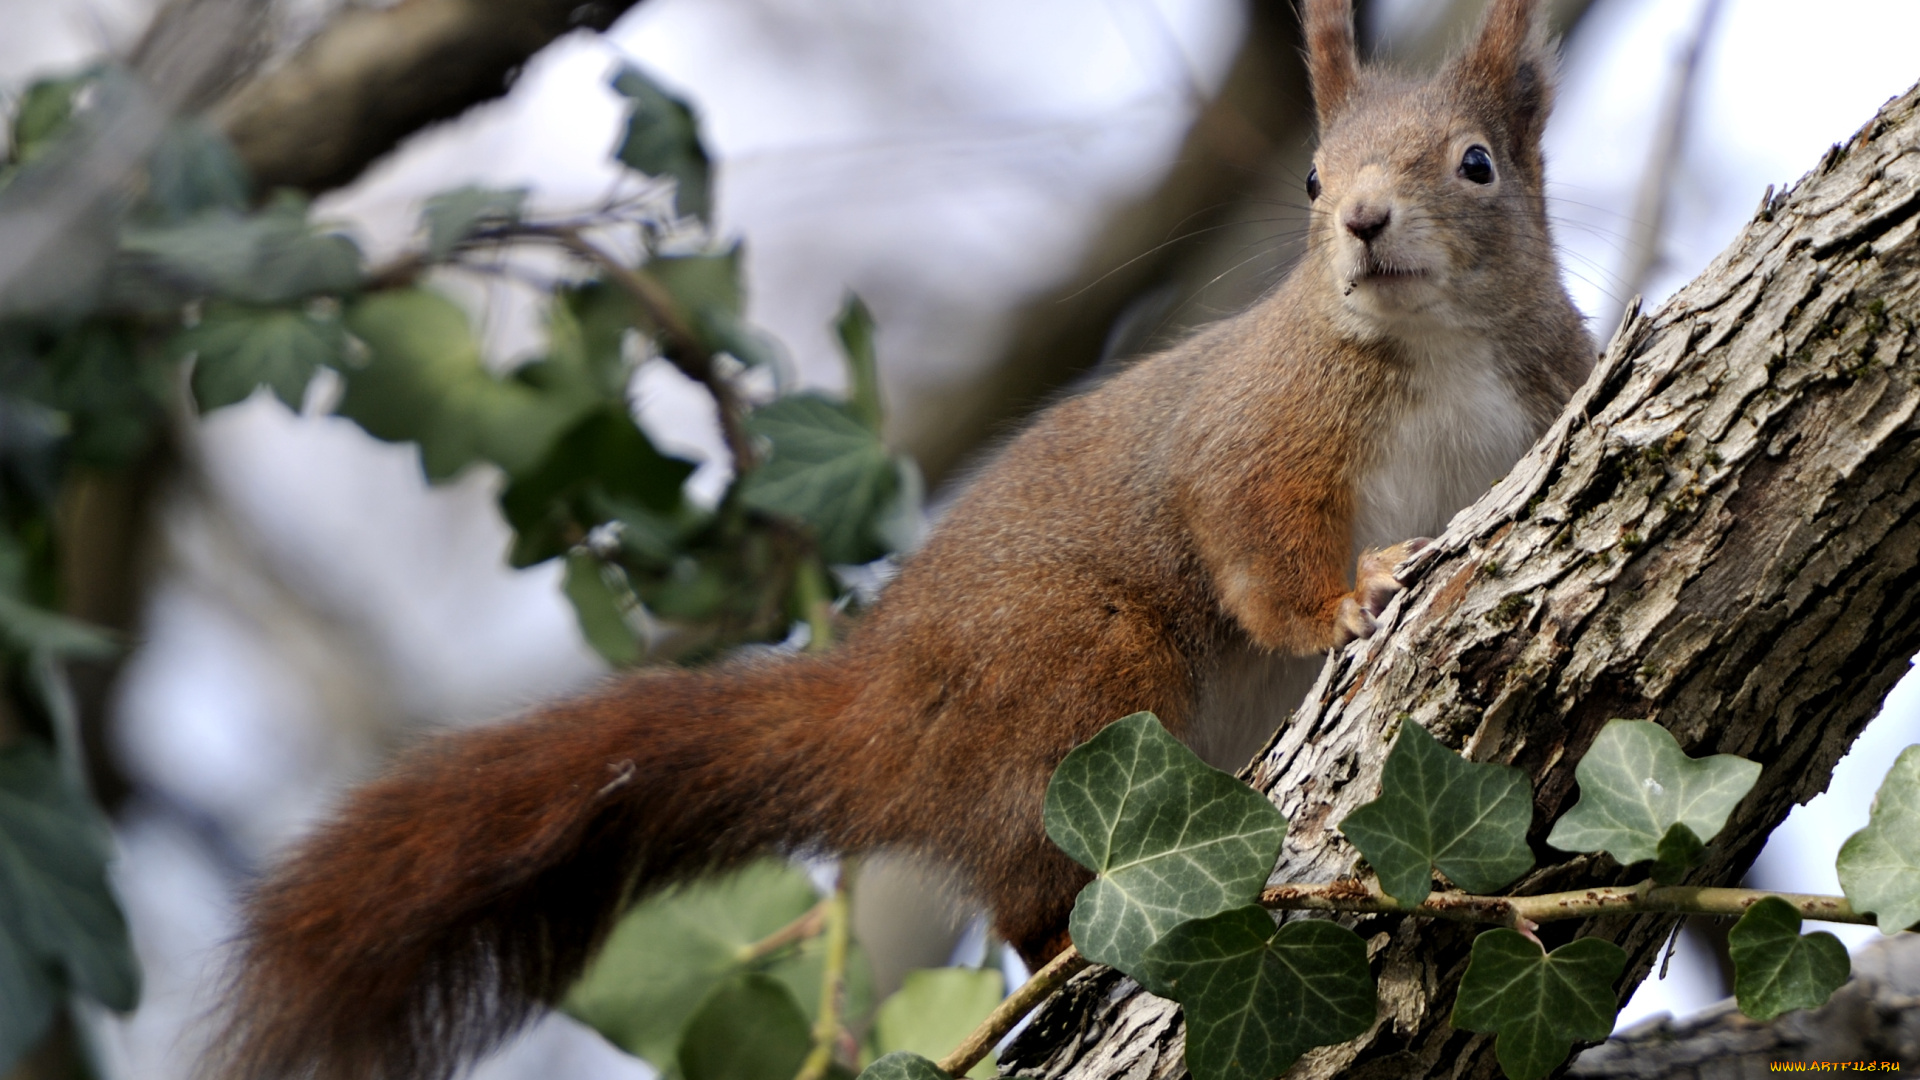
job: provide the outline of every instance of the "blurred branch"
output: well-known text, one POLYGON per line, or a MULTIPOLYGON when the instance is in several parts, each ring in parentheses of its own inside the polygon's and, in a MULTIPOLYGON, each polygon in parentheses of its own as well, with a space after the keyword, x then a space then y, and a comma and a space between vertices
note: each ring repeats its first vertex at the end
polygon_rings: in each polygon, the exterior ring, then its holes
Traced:
POLYGON ((169 0, 155 16, 127 59, 131 69, 163 98, 162 106, 171 112, 197 112, 209 106, 221 95, 252 72, 265 53, 267 27, 273 6, 271 0, 169 0))
POLYGON ((637 0, 404 0, 384 10, 353 8, 341 14, 286 61, 231 91, 214 109, 215 116, 263 188, 288 186, 316 193, 345 184, 419 128, 459 115, 472 105, 504 95, 524 64, 554 39, 576 29, 604 29, 637 0))
POLYGON ((1617 326, 1630 298, 1646 294, 1651 276, 1659 267, 1672 185, 1684 147, 1700 60, 1711 37, 1722 0, 1703 0, 1686 48, 1673 59, 1672 72, 1629 221, 1632 231, 1626 242, 1627 264, 1620 273, 1616 307, 1594 325, 1602 327, 1617 326))

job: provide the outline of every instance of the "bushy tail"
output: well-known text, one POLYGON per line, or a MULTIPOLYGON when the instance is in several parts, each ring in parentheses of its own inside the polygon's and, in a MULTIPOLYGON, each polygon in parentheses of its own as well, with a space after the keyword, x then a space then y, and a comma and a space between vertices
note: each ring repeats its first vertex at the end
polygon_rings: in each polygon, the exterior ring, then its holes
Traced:
POLYGON ((565 993, 636 892, 750 858, 832 838, 834 809, 807 790, 825 755, 843 751, 804 731, 845 710, 860 686, 857 661, 845 653, 829 659, 785 659, 704 671, 647 673, 509 725, 442 737, 406 756, 390 774, 356 792, 338 817, 315 834, 251 897, 228 1027, 214 1052, 212 1073, 233 1080, 441 1080, 565 993))

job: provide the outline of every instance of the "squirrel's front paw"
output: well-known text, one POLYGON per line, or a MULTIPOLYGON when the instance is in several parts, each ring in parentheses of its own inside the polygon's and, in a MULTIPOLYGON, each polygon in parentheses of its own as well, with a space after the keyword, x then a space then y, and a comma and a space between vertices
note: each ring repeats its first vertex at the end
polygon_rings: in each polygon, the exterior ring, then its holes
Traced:
POLYGON ((1413 538, 1383 549, 1369 549, 1360 555, 1356 569, 1356 585, 1353 591, 1341 604, 1336 625, 1336 647, 1342 647, 1356 639, 1371 636, 1377 628, 1377 618, 1391 601, 1406 586, 1391 574, 1395 567, 1430 544, 1431 538, 1413 538))

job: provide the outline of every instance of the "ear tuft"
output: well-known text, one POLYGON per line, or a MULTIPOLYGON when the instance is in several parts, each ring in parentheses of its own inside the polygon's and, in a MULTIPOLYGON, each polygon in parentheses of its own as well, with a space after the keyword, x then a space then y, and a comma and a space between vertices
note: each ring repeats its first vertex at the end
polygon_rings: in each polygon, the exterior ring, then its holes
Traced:
POLYGON ((1360 82, 1359 65, 1354 38, 1351 0, 1305 0, 1302 16, 1309 72, 1320 128, 1324 131, 1357 90, 1360 82))
POLYGON ((1509 126, 1515 142, 1514 152, 1524 159, 1534 154, 1551 105, 1554 64, 1553 55, 1546 38, 1545 19, 1538 0, 1491 0, 1477 40, 1452 66, 1452 77, 1463 91, 1486 102, 1509 126))

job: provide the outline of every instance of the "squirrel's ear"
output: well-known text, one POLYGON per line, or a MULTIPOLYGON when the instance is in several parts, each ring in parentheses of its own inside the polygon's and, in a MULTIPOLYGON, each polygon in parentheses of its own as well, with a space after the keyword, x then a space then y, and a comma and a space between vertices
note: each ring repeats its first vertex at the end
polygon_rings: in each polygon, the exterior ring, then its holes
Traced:
POLYGON ((1547 42, 1544 16, 1537 0, 1491 0, 1476 42, 1453 65, 1452 74, 1463 91, 1474 96, 1493 95, 1490 104, 1509 126, 1515 142, 1515 152, 1525 156, 1536 148, 1551 104, 1554 66, 1552 51, 1547 42))
POLYGON ((1354 38, 1351 0, 1305 0, 1302 18, 1311 84, 1320 126, 1323 132, 1359 86, 1359 67, 1354 38))

